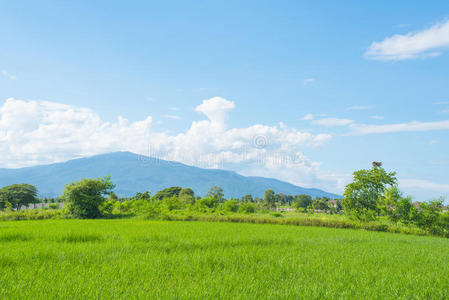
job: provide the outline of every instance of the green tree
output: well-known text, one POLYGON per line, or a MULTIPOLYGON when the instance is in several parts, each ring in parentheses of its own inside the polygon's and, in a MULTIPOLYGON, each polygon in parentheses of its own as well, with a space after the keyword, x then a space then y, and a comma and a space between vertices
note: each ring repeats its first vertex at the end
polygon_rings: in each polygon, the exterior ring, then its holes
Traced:
POLYGON ((244 196, 243 196, 241 200, 242 200, 242 202, 250 203, 254 202, 254 200, 251 194, 249 194, 244 196))
POLYGON ((157 192, 152 198, 153 200, 157 201, 161 201, 165 198, 170 198, 174 196, 178 197, 182 189, 181 187, 176 186, 174 187, 170 187, 157 192))
POLYGON ((135 200, 150 201, 152 199, 151 196, 150 192, 148 191, 146 191, 142 193, 138 192, 135 194, 137 195, 135 195, 133 200, 135 200))
POLYGON ((314 210, 318 210, 325 211, 325 212, 330 210, 328 203, 329 199, 325 198, 315 198, 312 202, 312 207, 314 210))
POLYGON ((209 196, 207 196, 205 197, 200 199, 196 201, 196 203, 197 207, 202 208, 215 208, 218 206, 218 202, 217 199, 209 196))
POLYGON ((0 209, 4 209, 8 207, 15 208, 13 209, 19 210, 21 206, 26 206, 30 204, 38 203, 38 199, 37 196, 38 192, 36 188, 32 185, 26 184, 14 184, 12 185, 6 186, 0 189, 0 209))
POLYGON ((223 209, 226 211, 233 212, 237 212, 239 208, 239 203, 237 199, 232 199, 225 201, 223 204, 223 209))
POLYGON ((182 204, 179 198, 175 195, 169 198, 164 198, 163 203, 166 208, 170 211, 183 208, 182 207, 182 204))
POLYGON ((381 202, 384 195, 385 188, 396 184, 397 180, 394 172, 387 173, 383 168, 378 165, 373 164, 372 169, 366 170, 360 170, 353 173, 353 182, 349 184, 345 187, 344 198, 342 205, 349 216, 359 219, 370 219, 375 218, 376 214, 380 213, 378 206, 379 202, 381 202))
POLYGON ((180 191, 179 196, 179 200, 186 205, 191 205, 195 204, 195 197, 194 192, 192 189, 188 188, 184 188, 180 191))
POLYGON ((294 200, 293 205, 297 210, 304 210, 312 204, 312 198, 310 195, 304 194, 300 194, 302 195, 296 195, 294 200))
POLYGON ((77 182, 71 183, 65 186, 62 197, 67 205, 68 210, 71 215, 77 218, 98 218, 101 214, 100 207, 105 200, 105 195, 109 194, 115 186, 110 180, 110 176, 94 179, 83 179, 77 182))
POLYGON ((444 199, 439 197, 438 199, 434 199, 428 202, 423 202, 418 205, 417 211, 414 217, 414 220, 417 226, 430 231, 432 233, 438 233, 439 228, 438 227, 438 223, 440 216, 442 212, 444 199))
POLYGON ((276 201, 275 192, 271 189, 269 189, 265 191, 264 196, 264 206, 265 206, 269 209, 275 208, 276 206, 276 201))
POLYGON ((119 200, 118 196, 117 196, 112 190, 109 194, 108 200, 113 201, 114 201, 114 202, 119 200))
POLYGON ((248 202, 242 202, 239 208, 239 212, 247 214, 255 212, 257 207, 256 206, 255 204, 248 202))
POLYGON ((223 190, 221 187, 215 185, 211 187, 206 196, 216 199, 219 203, 223 203, 225 200, 223 190))
POLYGON ((382 215, 387 216, 391 219, 396 221, 395 210, 398 203, 402 197, 402 193, 396 185, 389 187, 384 190, 384 195, 379 200, 378 198, 378 202, 377 206, 382 215))

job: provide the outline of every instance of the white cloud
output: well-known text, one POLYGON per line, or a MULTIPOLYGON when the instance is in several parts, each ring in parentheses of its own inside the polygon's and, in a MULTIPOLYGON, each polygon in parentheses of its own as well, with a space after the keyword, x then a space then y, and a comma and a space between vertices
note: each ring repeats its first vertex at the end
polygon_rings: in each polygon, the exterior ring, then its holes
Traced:
POLYGON ((303 154, 303 149, 323 146, 332 138, 330 134, 313 134, 288 127, 282 123, 277 126, 270 126, 258 124, 242 128, 228 128, 225 122, 227 114, 234 108, 235 103, 222 98, 217 97, 203 101, 195 110, 206 115, 208 119, 193 122, 187 131, 176 134, 154 131, 151 116, 141 121, 131 122, 120 116, 116 122, 104 122, 93 110, 52 102, 23 101, 10 98, 0 108, 0 167, 16 167, 63 161, 74 158, 115 151, 129 151, 207 168, 221 168, 233 170, 248 175, 263 175, 310 187, 319 187, 332 191, 338 191, 338 180, 320 169, 320 162, 314 162, 303 154))
POLYGON ((339 118, 323 118, 325 119, 316 120, 312 122, 313 124, 331 127, 346 126, 351 124, 355 121, 349 119, 339 118))
POLYGON ((449 109, 444 110, 440 111, 441 114, 449 114, 449 109))
POLYGON ((313 120, 315 116, 314 115, 309 113, 309 114, 304 115, 304 116, 300 119, 304 121, 313 120))
POLYGON ((1 75, 11 80, 16 80, 17 78, 16 76, 11 74, 6 70, 1 70, 1 75))
POLYGON ((378 60, 391 60, 395 61, 409 59, 437 56, 441 54, 440 51, 449 46, 449 19, 447 21, 435 24, 431 28, 415 32, 410 32, 404 35, 399 35, 399 34, 386 38, 382 41, 372 43, 365 54, 365 57, 378 60))
POLYGON ((314 78, 307 78, 303 80, 303 84, 306 85, 310 84, 314 82, 315 82, 316 79, 314 78))
POLYGON ((374 115, 373 115, 369 118, 377 120, 383 120, 384 118, 384 116, 374 115))
POLYGON ((357 111, 366 110, 370 110, 374 108, 373 106, 352 106, 345 109, 349 110, 353 110, 357 111))
POLYGON ((218 126, 224 125, 226 116, 228 112, 234 109, 235 105, 234 101, 229 101, 223 98, 219 97, 214 97, 207 100, 203 100, 202 104, 197 106, 194 111, 200 112, 204 114, 208 117, 211 122, 211 125, 218 126))
POLYGON ((426 180, 418 179, 400 179, 399 182, 400 186, 404 188, 409 188, 414 189, 416 188, 425 190, 436 191, 442 192, 449 193, 449 184, 439 183, 434 182, 426 180))
POLYGON ((165 114, 164 117, 170 119, 177 120, 181 119, 181 117, 177 115, 173 115, 165 114))
POLYGON ((351 124, 351 129, 354 134, 362 135, 369 134, 383 133, 406 132, 426 131, 445 130, 449 130, 449 120, 444 121, 430 122, 422 122, 414 121, 407 123, 388 124, 380 125, 351 124))

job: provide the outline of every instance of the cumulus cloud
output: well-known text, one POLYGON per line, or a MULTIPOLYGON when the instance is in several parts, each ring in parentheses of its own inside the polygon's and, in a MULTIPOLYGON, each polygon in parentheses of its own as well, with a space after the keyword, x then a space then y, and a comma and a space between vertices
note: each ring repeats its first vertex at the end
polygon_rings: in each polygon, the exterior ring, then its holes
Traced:
POLYGON ((351 124, 355 121, 349 119, 339 118, 323 118, 325 119, 321 119, 313 121, 312 123, 318 125, 332 127, 346 126, 351 124))
POLYGON ((119 117, 116 123, 102 122, 97 114, 86 108, 79 108, 63 104, 51 102, 23 101, 10 98, 0 107, 0 167, 15 167, 66 160, 71 158, 90 155, 115 150, 128 150, 135 151, 146 146, 145 140, 149 138, 152 118, 148 117, 144 121, 130 122, 124 118, 119 117))
POLYGON ((220 97, 214 97, 203 101, 201 105, 198 105, 195 109, 195 111, 200 112, 206 115, 210 120, 212 125, 224 125, 225 118, 228 112, 234 109, 235 103, 220 97))
POLYGON ((399 34, 386 38, 380 42, 375 42, 371 44, 365 55, 366 58, 381 60, 389 60, 396 61, 410 59, 429 57, 439 56, 442 50, 449 46, 449 19, 444 22, 438 23, 428 29, 415 32, 410 32, 404 35, 399 35, 399 34))
POLYGON ((277 178, 305 186, 321 187, 333 191, 338 190, 336 178, 321 170, 320 163, 311 160, 303 154, 303 149, 319 147, 327 143, 332 137, 328 134, 312 134, 289 127, 282 123, 275 126, 257 124, 242 128, 229 128, 225 122, 227 115, 235 106, 234 102, 219 97, 215 97, 204 101, 194 109, 204 114, 208 119, 194 121, 186 131, 175 134, 154 131, 152 118, 148 116, 145 120, 132 122, 120 116, 115 122, 104 122, 93 110, 58 103, 41 101, 28 101, 9 99, 0 107, 0 167, 17 167, 68 160, 74 158, 115 151, 129 151, 140 154, 153 156, 163 159, 176 161, 200 167, 230 169, 246 175, 259 175, 277 178))

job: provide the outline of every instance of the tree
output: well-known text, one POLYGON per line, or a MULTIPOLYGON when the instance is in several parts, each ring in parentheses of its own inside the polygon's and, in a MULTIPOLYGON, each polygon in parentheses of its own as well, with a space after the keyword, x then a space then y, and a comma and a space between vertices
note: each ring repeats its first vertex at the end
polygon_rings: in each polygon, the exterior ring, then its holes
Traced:
POLYGON ((17 210, 19 210, 21 206, 26 206, 30 204, 38 203, 37 195, 38 193, 37 189, 33 185, 25 184, 15 184, 6 186, 0 189, 0 209, 2 210, 8 207, 11 207, 17 210))
POLYGON ((192 189, 188 188, 184 188, 180 191, 179 196, 179 200, 185 204, 187 205, 191 205, 195 204, 195 197, 194 192, 192 189))
POLYGON ((264 204, 267 208, 271 209, 276 207, 276 201, 275 192, 271 189, 269 189, 265 191, 264 196, 264 204))
POLYGON ((302 194, 300 195, 296 195, 294 200, 293 205, 297 210, 303 209, 303 210, 310 206, 312 203, 312 198, 310 195, 302 194))
POLYGON ((216 208, 218 204, 218 203, 217 199, 209 196, 204 197, 196 201, 197 207, 204 208, 216 208))
POLYGON ((324 197, 322 198, 315 198, 312 203, 312 206, 314 210, 318 210, 323 211, 325 212, 330 210, 328 203, 329 199, 324 197))
POLYGON ((255 204, 248 202, 242 202, 239 208, 239 212, 244 213, 253 213, 255 212, 257 207, 256 206, 255 204))
POLYGON ((224 202, 225 198, 224 199, 223 189, 220 187, 215 185, 211 187, 206 196, 210 197, 215 199, 220 203, 224 202))
POLYGON ((237 199, 231 199, 229 200, 224 202, 223 207, 224 210, 226 211, 233 212, 237 212, 239 208, 239 203, 237 199))
POLYGON ((170 211, 182 208, 182 203, 181 203, 179 198, 175 195, 169 198, 164 198, 163 203, 166 208, 170 211))
POLYGON ((433 233, 438 230, 437 226, 443 207, 444 198, 437 198, 439 199, 434 199, 428 202, 423 202, 418 205, 417 211, 414 217, 414 222, 415 220, 417 226, 422 228, 428 230, 433 233))
POLYGON ((71 183, 65 186, 62 196, 67 205, 68 210, 71 215, 77 218, 98 218, 101 214, 100 207, 105 200, 105 195, 109 194, 115 186, 110 180, 110 176, 94 179, 83 179, 77 182, 71 183))
POLYGON ((243 201, 241 202, 250 203, 254 202, 254 200, 251 194, 250 194, 243 196, 241 200, 243 201))
MULTIPOLYGON (((149 191, 146 191, 142 193, 138 192, 136 194, 134 197, 134 201, 135 200, 150 201, 151 199, 151 195, 149 191)), ((113 193, 112 191, 111 193, 113 193)))
POLYGON ((194 197, 194 191, 190 188, 184 188, 180 191, 179 196, 180 197, 186 197, 184 196, 194 197))
POLYGON ((174 196, 178 197, 180 192, 183 189, 180 187, 176 186, 174 187, 170 187, 157 192, 152 198, 152 199, 157 201, 161 201, 165 198, 170 198, 174 196))
POLYGON ((353 182, 349 184, 345 187, 344 198, 343 203, 342 203, 346 213, 355 218, 360 219, 373 218, 375 215, 380 213, 378 205, 384 195, 385 188, 395 185, 397 181, 395 172, 388 173, 377 163, 369 170, 360 170, 353 173, 353 182))
POLYGON ((115 202, 119 200, 118 196, 113 192, 111 191, 109 194, 109 201, 111 201, 115 202))
POLYGON ((384 194, 384 196, 379 199, 378 202, 378 208, 382 214, 382 215, 387 216, 391 219, 395 221, 397 221, 397 219, 395 215, 395 211, 398 203, 402 197, 402 194, 397 186, 396 185, 385 189, 384 194))

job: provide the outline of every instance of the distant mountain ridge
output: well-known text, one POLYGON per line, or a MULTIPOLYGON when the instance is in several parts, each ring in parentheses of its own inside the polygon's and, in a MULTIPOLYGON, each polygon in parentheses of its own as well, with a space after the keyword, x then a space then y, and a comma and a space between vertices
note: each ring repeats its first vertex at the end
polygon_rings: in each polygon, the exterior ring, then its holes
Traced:
POLYGON ((277 193, 281 192, 289 195, 306 194, 316 197, 342 198, 341 196, 323 191, 319 189, 304 188, 275 179, 260 177, 251 177, 243 176, 231 171, 212 169, 204 169, 175 162, 152 158, 128 152, 116 152, 71 160, 66 162, 15 169, 0 169, 0 187, 16 183, 28 183, 36 186, 40 193, 41 197, 54 197, 60 195, 65 184, 85 178, 92 178, 110 175, 116 186, 115 193, 120 196, 131 196, 138 192, 143 192, 148 190, 153 194, 164 188, 172 186, 191 187, 196 194, 201 196, 205 195, 211 186, 217 185, 223 188, 226 197, 240 197, 247 194, 263 198, 264 190, 271 188, 277 193))

